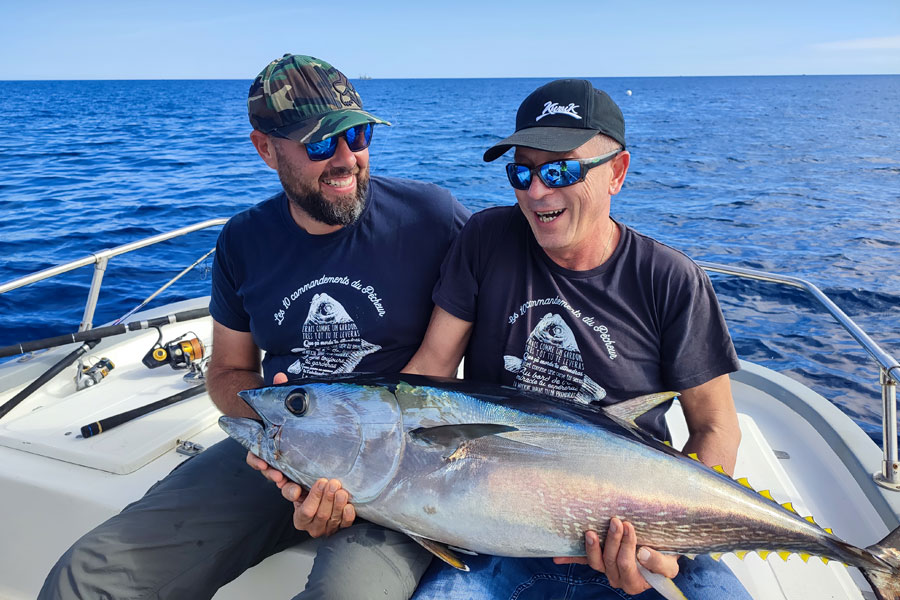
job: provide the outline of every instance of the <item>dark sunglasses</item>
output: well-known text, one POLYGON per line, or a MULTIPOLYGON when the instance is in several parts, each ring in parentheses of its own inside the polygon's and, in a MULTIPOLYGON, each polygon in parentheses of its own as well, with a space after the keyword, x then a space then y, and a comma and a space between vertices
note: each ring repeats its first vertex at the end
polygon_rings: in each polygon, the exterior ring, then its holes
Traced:
POLYGON ((358 152, 367 148, 370 144, 374 127, 372 123, 367 123, 350 128, 339 134, 330 137, 318 142, 305 144, 306 151, 309 159, 312 161, 320 161, 330 159, 335 154, 339 139, 343 136, 349 149, 354 152, 358 152))
POLYGON ((623 150, 619 149, 607 154, 595 157, 582 159, 563 159, 549 162, 533 167, 519 163, 510 163, 506 165, 506 172, 511 185, 517 190, 528 190, 535 174, 547 188, 567 187, 583 180, 589 170, 612 160, 623 150))

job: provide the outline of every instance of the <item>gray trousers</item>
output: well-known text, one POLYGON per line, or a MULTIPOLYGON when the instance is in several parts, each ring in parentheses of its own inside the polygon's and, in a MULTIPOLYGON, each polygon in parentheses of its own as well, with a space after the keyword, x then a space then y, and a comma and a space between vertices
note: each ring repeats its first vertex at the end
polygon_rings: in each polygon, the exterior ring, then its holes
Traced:
MULTIPOLYGON (((288 547, 312 540, 306 533, 297 531, 292 524, 293 505, 282 497, 278 488, 245 463, 246 449, 228 438, 181 464, 142 497, 77 541, 56 563, 44 583, 38 600, 69 600, 210 599, 218 589, 270 555, 288 547)), ((411 595, 432 556, 407 536, 358 519, 352 526, 325 539, 319 547, 306 588, 296 599, 356 599, 372 597, 407 600, 411 595)))

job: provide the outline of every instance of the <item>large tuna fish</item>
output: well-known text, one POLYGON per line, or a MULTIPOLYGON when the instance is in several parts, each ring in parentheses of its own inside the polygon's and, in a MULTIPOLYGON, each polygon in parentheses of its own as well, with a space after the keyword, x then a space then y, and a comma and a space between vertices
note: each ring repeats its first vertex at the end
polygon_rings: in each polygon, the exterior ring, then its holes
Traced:
POLYGON ((674 394, 651 395, 602 409, 525 393, 513 388, 403 375, 393 377, 358 375, 340 378, 310 379, 240 393, 246 402, 259 414, 261 421, 224 417, 219 422, 229 435, 305 487, 322 477, 339 478, 361 517, 406 533, 450 564, 464 569, 463 561, 448 546, 501 556, 583 556, 583 532, 594 529, 603 539, 611 516, 633 522, 640 543, 663 551, 690 555, 747 552, 814 555, 860 567, 882 599, 900 599, 900 529, 865 550, 850 545, 786 507, 652 438, 637 428, 633 419, 674 394))

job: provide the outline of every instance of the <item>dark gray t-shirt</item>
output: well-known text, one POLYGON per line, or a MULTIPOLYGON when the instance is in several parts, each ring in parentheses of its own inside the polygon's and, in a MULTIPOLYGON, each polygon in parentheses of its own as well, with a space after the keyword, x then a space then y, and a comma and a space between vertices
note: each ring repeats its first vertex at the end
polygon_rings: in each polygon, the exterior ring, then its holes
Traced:
POLYGON ((432 312, 431 291, 438 277, 441 261, 469 214, 448 192, 438 186, 394 178, 371 177, 364 212, 354 224, 325 235, 311 235, 297 226, 291 217, 286 196, 281 193, 230 218, 219 236, 213 270, 210 312, 215 320, 231 329, 251 332, 256 345, 266 352, 262 365, 267 383, 280 370, 292 378, 354 371, 395 372, 403 368, 420 344, 432 312))
MULTIPOLYGON (((466 353, 466 379, 501 383, 554 396, 608 405, 649 393, 690 388, 738 369, 739 363, 711 284, 704 271, 681 253, 620 224, 621 240, 610 258, 601 266, 588 271, 572 271, 555 264, 537 243, 518 206, 487 209, 472 216, 449 252, 433 295, 434 302, 452 315, 475 324, 466 353)), ((665 437, 664 405, 639 418, 638 423, 659 438, 665 437)))

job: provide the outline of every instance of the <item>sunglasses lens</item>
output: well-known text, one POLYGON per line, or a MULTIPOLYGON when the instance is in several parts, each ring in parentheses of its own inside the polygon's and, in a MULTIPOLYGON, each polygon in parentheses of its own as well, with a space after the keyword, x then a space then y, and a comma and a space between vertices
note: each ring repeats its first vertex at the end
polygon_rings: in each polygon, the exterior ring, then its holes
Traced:
POLYGON ((344 136, 351 151, 358 152, 368 147, 372 138, 373 126, 370 122, 366 124, 356 126, 344 132, 344 136))
POLYGON ((305 145, 308 157, 313 161, 319 161, 328 159, 333 155, 337 146, 338 137, 334 136, 321 141, 313 143, 309 143, 305 145))
POLYGON ((513 188, 521 190, 526 190, 529 188, 531 181, 531 171, 527 166, 514 163, 509 163, 506 168, 508 178, 513 188))
POLYGON ((540 177, 544 184, 551 188, 565 187, 573 184, 580 180, 581 176, 581 165, 578 161, 570 160, 562 160, 543 164, 539 168, 540 177))

